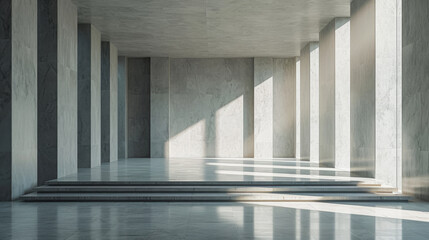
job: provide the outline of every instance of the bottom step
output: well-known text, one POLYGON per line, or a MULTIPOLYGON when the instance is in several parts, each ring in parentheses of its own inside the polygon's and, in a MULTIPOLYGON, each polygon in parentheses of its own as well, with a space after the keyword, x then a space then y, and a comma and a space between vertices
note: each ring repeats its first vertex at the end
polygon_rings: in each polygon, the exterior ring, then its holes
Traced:
POLYGON ((173 193, 166 194, 158 193, 117 193, 113 194, 99 193, 86 193, 82 194, 70 193, 40 193, 32 192, 21 197, 21 200, 26 201, 140 201, 145 202, 168 201, 174 202, 175 201, 181 202, 186 201, 210 201, 214 202, 219 201, 242 202, 263 201, 283 201, 287 202, 302 201, 409 201, 411 197, 397 194, 373 194, 369 193, 343 194, 316 193, 300 194, 263 194, 257 193, 253 194, 233 193, 173 193))

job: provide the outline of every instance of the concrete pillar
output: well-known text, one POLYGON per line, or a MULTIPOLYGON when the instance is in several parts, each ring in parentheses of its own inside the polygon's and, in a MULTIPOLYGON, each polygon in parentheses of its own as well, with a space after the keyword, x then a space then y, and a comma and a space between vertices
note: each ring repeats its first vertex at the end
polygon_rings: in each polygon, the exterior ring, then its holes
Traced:
POLYGON ((77 8, 68 0, 61 1, 51 0, 38 0, 38 7, 38 127, 38 185, 44 184, 45 181, 58 178, 73 173, 77 171, 77 8))
POLYGON ((95 27, 89 24, 79 24, 78 27, 78 168, 89 168, 101 165, 101 76, 101 34, 95 27))
POLYGON ((151 133, 150 153, 151 157, 167 158, 169 155, 169 127, 170 93, 169 95, 170 87, 170 58, 151 58, 150 63, 150 100, 151 104, 150 108, 150 135, 151 133))
POLYGON ((429 83, 428 79, 429 73, 429 50, 427 41, 429 34, 429 30, 427 27, 429 12, 429 1, 421 0, 404 0, 399 4, 402 4, 402 27, 404 30, 402 33, 402 93, 403 106, 402 113, 402 128, 403 132, 402 153, 403 160, 402 167, 403 178, 402 185, 404 193, 411 194, 421 199, 429 200, 429 190, 428 186, 429 176, 429 144, 428 146, 429 133, 428 129, 429 123, 429 116, 428 112, 429 100, 429 83))
POLYGON ((296 105, 295 106, 296 110, 295 139, 295 158, 300 159, 301 157, 301 142, 300 121, 301 123, 300 117, 301 113, 300 98, 300 58, 296 56, 295 60, 296 64, 295 68, 296 70, 296 87, 295 92, 296 96, 295 97, 296 101, 296 105))
POLYGON ((37 184, 37 1, 29 0, 2 0, 0 4, 0 53, 0 98, 0 200, 10 200, 16 198, 37 184))
POLYGON ((295 116, 296 112, 295 107, 296 61, 294 57, 289 59, 273 59, 273 138, 273 157, 278 158, 291 158, 295 157, 295 123, 296 121, 295 116))
POLYGON ((118 62, 117 50, 115 46, 109 42, 103 41, 101 44, 101 162, 110 162, 118 160, 118 140, 117 136, 118 120, 117 116, 118 106, 117 102, 118 86, 117 70, 118 62))
POLYGON ((301 51, 300 62, 300 84, 301 82, 300 90, 301 122, 300 121, 301 129, 301 159, 308 159, 312 162, 319 162, 319 42, 311 42, 304 47, 301 51))
POLYGON ((118 57, 118 158, 123 159, 127 158, 127 58, 122 56, 118 57))
POLYGON ((133 158, 137 158, 150 157, 150 111, 151 106, 150 99, 150 58, 128 58, 128 107, 127 111, 128 115, 128 157, 133 158))
POLYGON ((396 186, 397 180, 397 163, 398 159, 397 138, 398 131, 397 124, 397 87, 397 49, 396 1, 384 0, 354 0, 351 6, 351 171, 356 175, 366 177, 374 177, 389 185, 396 186))
POLYGON ((273 158, 273 58, 255 58, 254 61, 254 158, 273 158))
POLYGON ((320 144, 320 164, 326 166, 346 170, 350 170, 350 29, 349 18, 335 18, 321 31, 319 39, 320 43, 320 144))

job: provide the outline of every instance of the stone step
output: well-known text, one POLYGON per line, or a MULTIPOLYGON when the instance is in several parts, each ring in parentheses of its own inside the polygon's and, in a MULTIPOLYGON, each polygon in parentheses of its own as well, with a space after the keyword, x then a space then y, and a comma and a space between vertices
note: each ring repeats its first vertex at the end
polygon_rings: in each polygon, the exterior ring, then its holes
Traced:
POLYGON ((70 181, 62 180, 60 181, 56 180, 46 181, 46 185, 51 186, 270 186, 268 187, 275 186, 381 186, 381 184, 374 181, 363 182, 361 181, 325 181, 321 180, 317 181, 92 181, 88 180, 70 181))
POLYGON ((379 193, 375 194, 369 193, 317 193, 295 194, 263 193, 116 193, 112 194, 106 193, 83 193, 79 194, 73 193, 40 193, 34 192, 22 196, 20 200, 27 201, 137 201, 148 202, 165 201, 172 202, 195 201, 204 201, 215 202, 219 201, 242 202, 265 201, 269 202, 276 201, 288 202, 301 201, 388 201, 409 201, 411 197, 397 194, 379 193))
POLYGON ((375 186, 271 186, 267 187, 261 186, 199 186, 59 186, 52 185, 48 186, 42 186, 35 189, 36 192, 41 193, 392 193, 396 191, 396 188, 375 186))

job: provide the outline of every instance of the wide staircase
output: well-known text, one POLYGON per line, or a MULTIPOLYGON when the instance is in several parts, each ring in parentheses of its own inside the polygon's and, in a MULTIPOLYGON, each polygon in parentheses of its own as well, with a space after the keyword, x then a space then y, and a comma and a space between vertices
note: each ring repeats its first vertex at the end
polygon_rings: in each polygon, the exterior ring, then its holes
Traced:
POLYGON ((155 201, 167 201, 171 202, 190 201, 215 201, 238 202, 273 201, 399 201, 409 201, 411 197, 395 193, 396 189, 372 182, 350 181, 237 181, 60 181, 54 180, 46 182, 46 185, 35 188, 33 192, 23 195, 20 200, 27 201, 140 201, 144 202, 155 201))

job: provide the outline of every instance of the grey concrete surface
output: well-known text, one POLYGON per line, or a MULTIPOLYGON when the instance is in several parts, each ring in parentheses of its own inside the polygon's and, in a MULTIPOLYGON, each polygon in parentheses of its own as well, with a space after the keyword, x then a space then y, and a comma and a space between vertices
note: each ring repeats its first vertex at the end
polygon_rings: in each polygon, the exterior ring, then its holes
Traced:
POLYGON ((128 91, 127 84, 127 58, 121 55, 118 59, 118 158, 122 159, 127 157, 127 89, 128 91))
POLYGON ((320 94, 319 98, 320 102, 320 140, 319 144, 320 148, 320 163, 323 165, 347 170, 350 169, 350 27, 349 18, 335 18, 324 28, 320 34, 320 94))
POLYGON ((252 131, 250 108, 254 108, 251 103, 252 97, 247 96, 252 88, 253 76, 253 59, 249 58, 220 59, 179 59, 171 58, 170 63, 170 157, 243 157, 251 143, 246 140, 252 131))
POLYGON ((0 3, 1 14, 0 35, 0 74, 0 170, 0 200, 9 200, 14 199, 37 184, 37 2, 29 0, 22 0, 10 1, 6 0, 0 3))
POLYGON ((245 4, 238 0, 227 0, 207 1, 203 0, 175 1, 171 0, 151 2, 128 0, 73 0, 79 7, 79 22, 90 22, 99 27, 102 33, 120 49, 120 54, 135 57, 172 57, 176 58, 227 57, 264 57, 268 56, 281 58, 299 56, 301 48, 310 41, 318 41, 319 31, 335 17, 345 17, 350 16, 350 0, 294 0, 250 1, 245 4))
POLYGON ((429 196, 428 181, 429 177, 428 166, 429 161, 427 153, 428 149, 428 124, 429 118, 426 107, 429 103, 429 98, 428 93, 429 83, 428 79, 429 73, 429 50, 427 42, 427 38, 429 35, 429 30, 426 26, 428 19, 429 2, 423 0, 413 1, 403 1, 402 4, 403 44, 402 42, 403 60, 402 77, 403 104, 402 125, 403 135, 402 150, 403 162, 402 166, 403 180, 403 191, 408 193, 429 201, 429 196))
POLYGON ((127 133, 128 137, 127 150, 128 157, 132 158, 137 157, 150 157, 150 114, 151 116, 150 108, 151 104, 150 99, 150 58, 128 58, 127 68, 128 76, 127 115, 128 113, 127 133))
POLYGON ((151 157, 169 157, 169 140, 170 134, 169 130, 170 122, 170 58, 151 58, 150 65, 150 96, 151 100, 150 131, 151 136, 150 149, 151 157))
POLYGON ((101 165, 101 36, 99 31, 93 26, 89 24, 79 24, 78 27, 78 168, 86 168, 101 165))
POLYGON ((77 171, 77 8, 69 1, 62 1, 42 0, 38 2, 38 143, 38 184, 42 184, 46 181, 67 175, 77 171))

